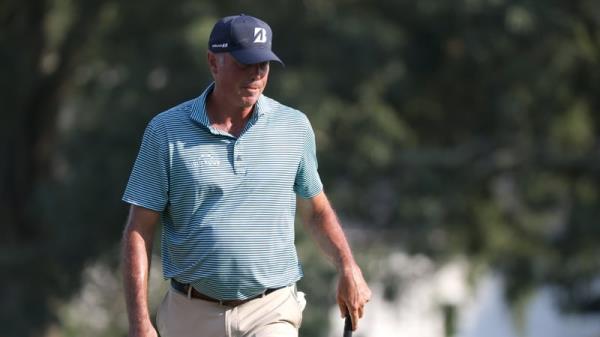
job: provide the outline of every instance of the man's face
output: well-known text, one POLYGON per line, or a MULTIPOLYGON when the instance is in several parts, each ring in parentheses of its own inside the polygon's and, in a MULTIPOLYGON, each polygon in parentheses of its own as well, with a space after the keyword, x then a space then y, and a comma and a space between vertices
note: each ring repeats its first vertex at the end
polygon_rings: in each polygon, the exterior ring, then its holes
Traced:
POLYGON ((266 87, 269 73, 269 62, 265 62, 256 64, 246 65, 240 63, 228 53, 223 53, 217 54, 209 53, 209 63, 215 82, 216 90, 234 106, 243 108, 252 107, 256 102, 266 87))

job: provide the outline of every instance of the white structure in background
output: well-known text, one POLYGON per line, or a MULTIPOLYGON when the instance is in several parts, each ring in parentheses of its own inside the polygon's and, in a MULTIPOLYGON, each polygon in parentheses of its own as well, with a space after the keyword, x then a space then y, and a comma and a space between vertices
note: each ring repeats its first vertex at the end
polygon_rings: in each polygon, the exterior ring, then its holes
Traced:
MULTIPOLYGON (((365 317, 361 320, 359 330, 353 336, 360 337, 445 337, 444 305, 456 305, 456 337, 600 337, 600 315, 580 316, 572 316, 562 315, 554 304, 551 293, 548 289, 540 289, 528 305, 524 330, 520 333, 515 327, 511 313, 504 300, 503 285, 499 276, 487 275, 481 279, 475 289, 470 288, 467 281, 467 262, 458 260, 436 269, 430 260, 422 256, 411 257, 401 252, 390 255, 388 259, 374 269, 397 274, 402 286, 400 294, 394 302, 386 301, 383 296, 384 288, 382 284, 372 282, 373 298, 368 305, 365 317)), ((335 306, 330 313, 332 325, 329 337, 338 337, 342 335, 343 323, 339 315, 339 310, 335 306)))
MULTIPOLYGON (((600 337, 600 315, 580 316, 563 316, 554 304, 550 290, 541 288, 529 303, 524 331, 520 335, 513 324, 511 313, 503 297, 503 285, 500 278, 489 275, 482 278, 475 289, 469 288, 467 280, 467 261, 457 260, 437 269, 428 258, 422 256, 409 256, 398 251, 369 269, 378 271, 381 275, 373 275, 375 279, 383 279, 391 275, 398 279, 402 288, 396 300, 392 302, 384 300, 384 284, 371 281, 370 285, 374 295, 354 337, 445 337, 443 305, 456 305, 457 330, 456 337, 600 337)), ((84 285, 79 295, 56 312, 63 322, 63 327, 55 326, 48 331, 46 337, 61 337, 85 330, 85 337, 96 337, 121 334, 127 330, 127 324, 121 282, 118 274, 100 262, 88 267, 84 275, 84 285)), ((155 309, 169 285, 161 276, 160 259, 155 255, 152 267, 150 285, 150 306, 155 309)), ((329 337, 342 337, 343 323, 336 305, 330 312, 332 326, 329 337)))

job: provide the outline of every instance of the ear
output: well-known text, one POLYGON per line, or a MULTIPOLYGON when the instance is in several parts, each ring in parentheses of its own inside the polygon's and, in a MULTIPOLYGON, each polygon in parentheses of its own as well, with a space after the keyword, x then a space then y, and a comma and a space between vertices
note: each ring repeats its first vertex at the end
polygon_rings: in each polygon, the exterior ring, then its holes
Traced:
POLYGON ((215 78, 217 73, 218 73, 218 60, 215 54, 209 51, 208 50, 207 56, 207 60, 211 74, 212 74, 213 78, 215 78))

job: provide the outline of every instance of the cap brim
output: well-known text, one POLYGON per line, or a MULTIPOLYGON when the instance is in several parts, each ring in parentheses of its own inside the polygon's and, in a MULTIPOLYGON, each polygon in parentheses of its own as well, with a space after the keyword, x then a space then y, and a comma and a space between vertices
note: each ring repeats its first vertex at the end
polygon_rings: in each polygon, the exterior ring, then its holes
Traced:
POLYGON ((254 48, 252 49, 244 49, 235 51, 231 51, 230 54, 239 62, 246 65, 251 64, 255 64, 264 62, 269 61, 274 61, 278 62, 283 65, 284 65, 280 58, 271 51, 267 49, 254 48))

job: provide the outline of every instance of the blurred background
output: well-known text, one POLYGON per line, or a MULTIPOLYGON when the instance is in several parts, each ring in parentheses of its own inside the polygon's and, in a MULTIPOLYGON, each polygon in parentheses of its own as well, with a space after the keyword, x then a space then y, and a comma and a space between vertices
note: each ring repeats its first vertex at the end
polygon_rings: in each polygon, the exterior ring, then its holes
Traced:
MULTIPOLYGON (((217 17, 244 12, 265 19, 274 30, 274 48, 287 67, 272 66, 267 95, 308 114, 316 133, 320 170, 325 187, 343 222, 358 262, 363 267, 375 295, 355 337, 409 336, 414 337, 599 337, 600 325, 600 2, 593 0, 451 0, 385 1, 331 0, 233 1, 1 0, 0 5, 0 229, 0 336, 71 337, 126 336, 127 324, 118 265, 119 244, 128 206, 120 200, 147 121, 161 111, 200 94, 211 79, 206 64, 207 37, 217 17)), ((300 285, 308 297, 301 337, 341 336, 342 322, 335 308, 335 272, 298 225, 297 244, 306 274, 300 285)), ((166 288, 158 258, 153 259, 150 302, 154 309, 166 288)))

